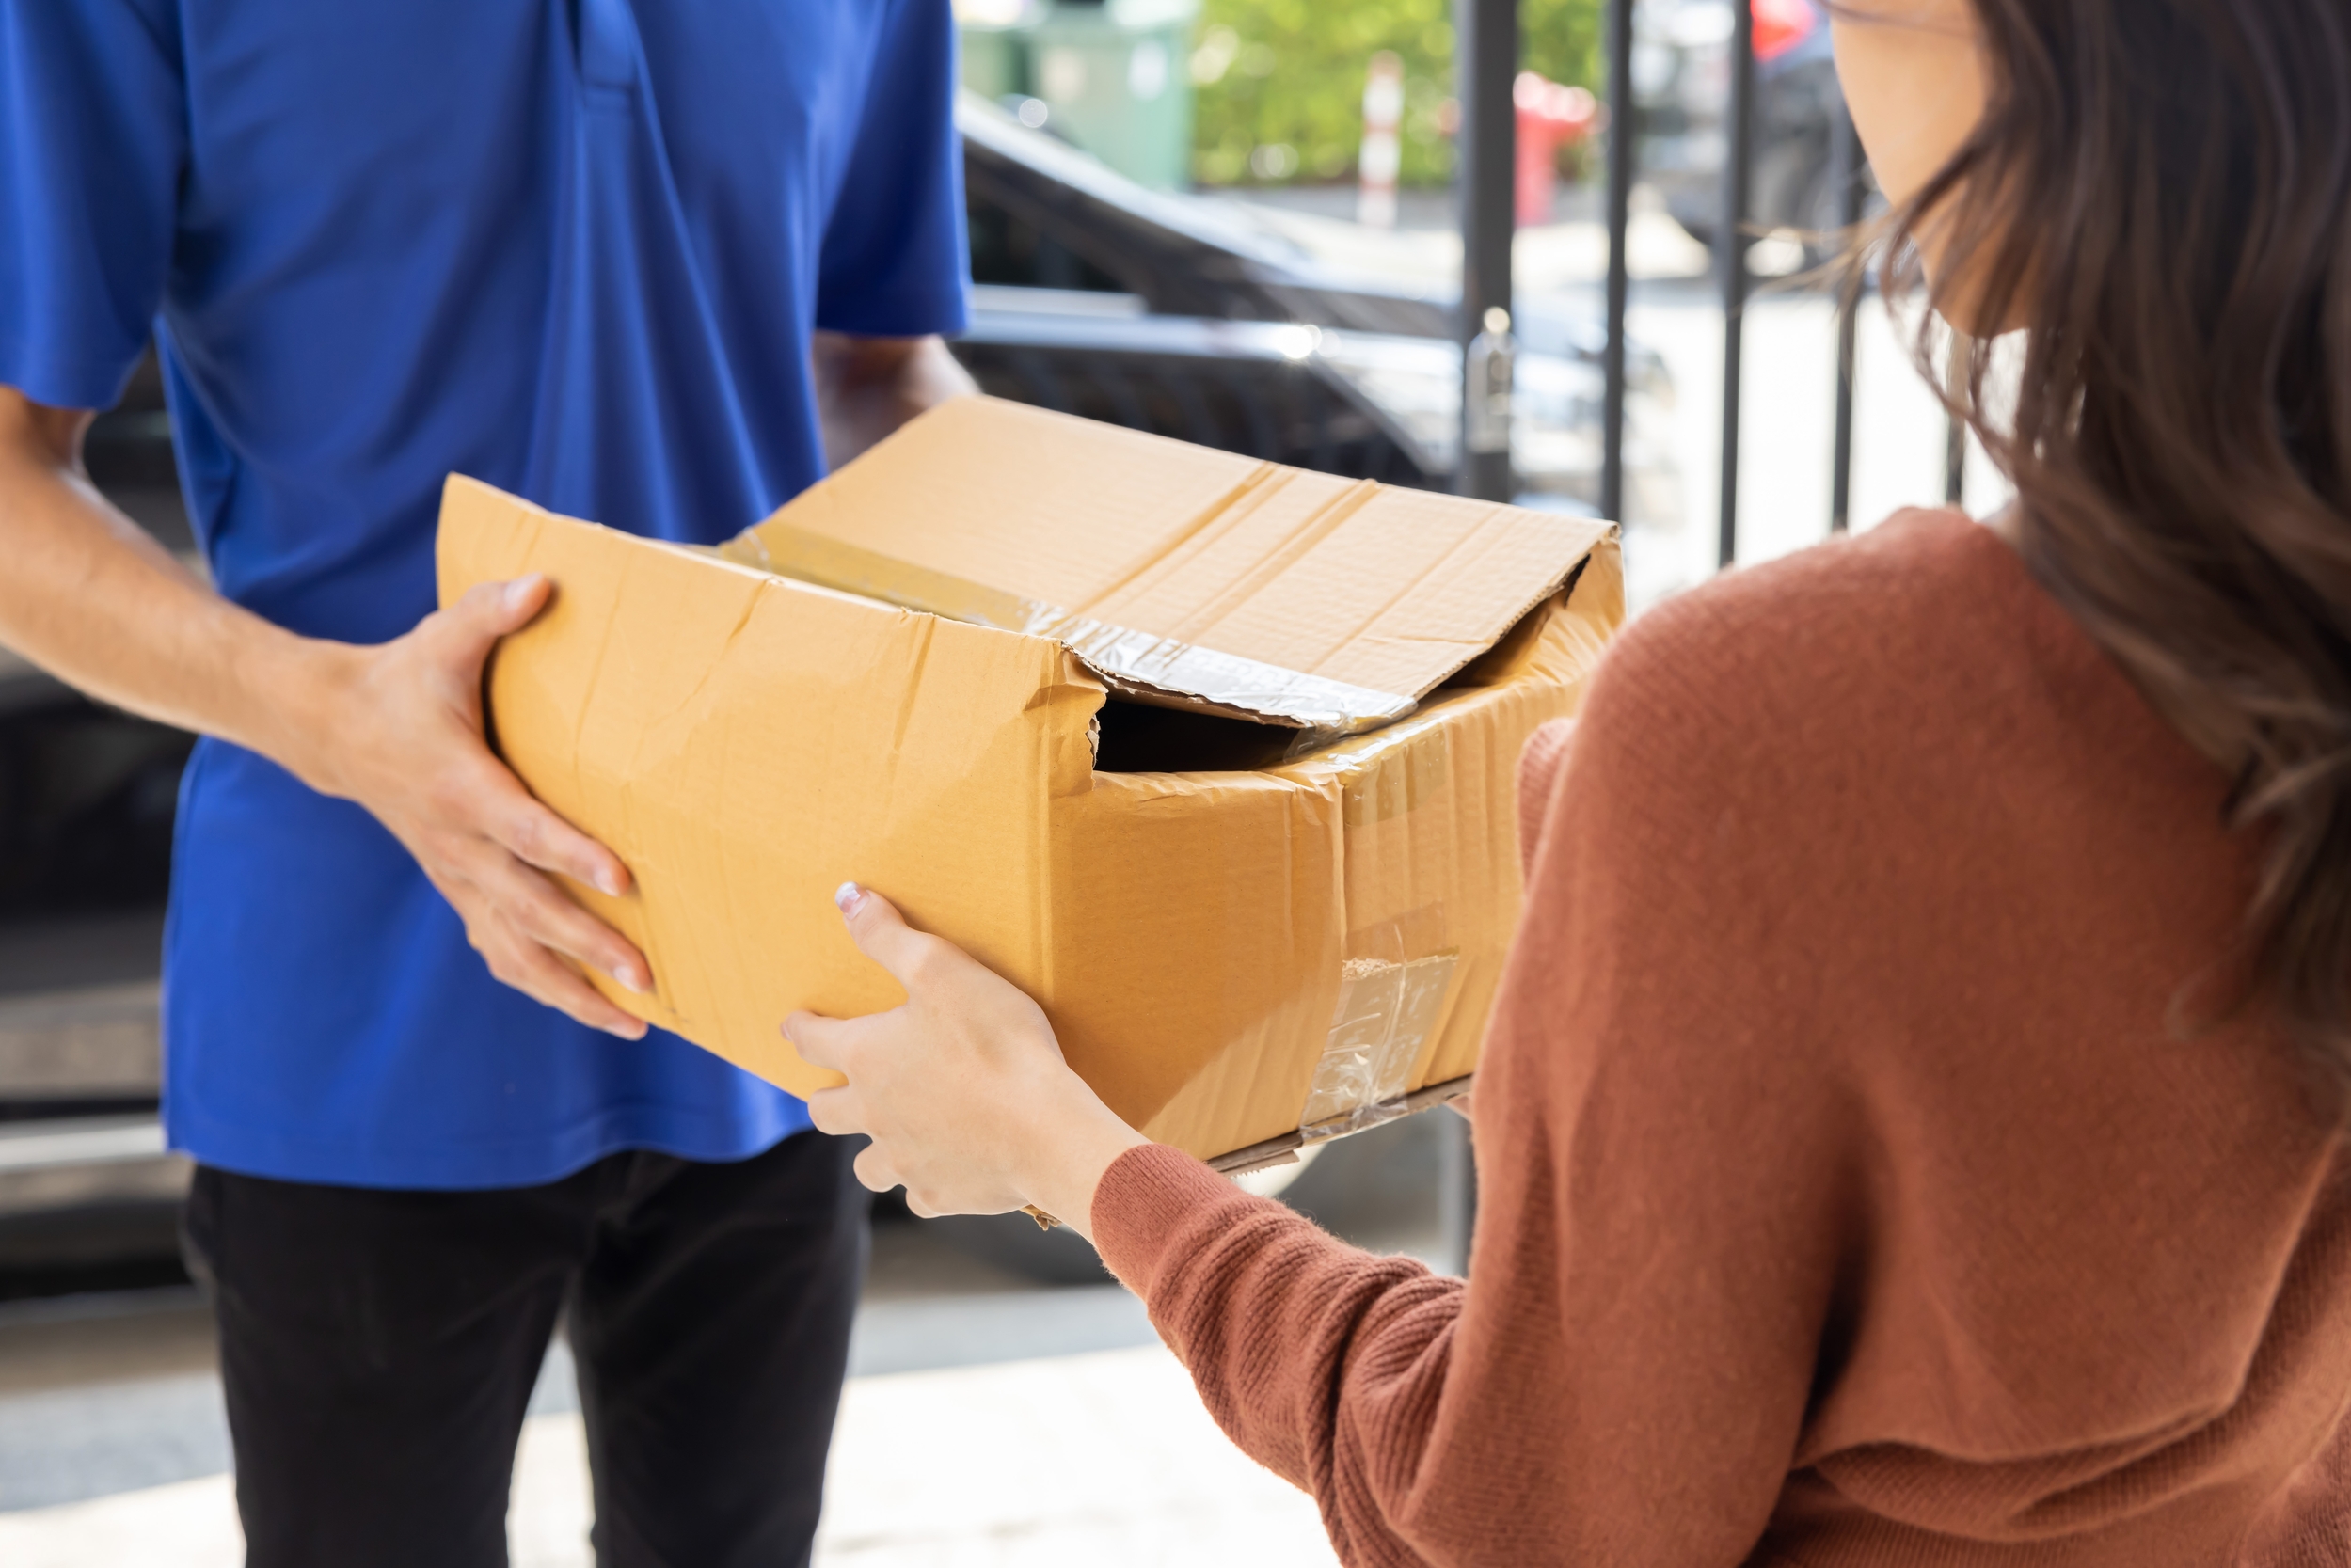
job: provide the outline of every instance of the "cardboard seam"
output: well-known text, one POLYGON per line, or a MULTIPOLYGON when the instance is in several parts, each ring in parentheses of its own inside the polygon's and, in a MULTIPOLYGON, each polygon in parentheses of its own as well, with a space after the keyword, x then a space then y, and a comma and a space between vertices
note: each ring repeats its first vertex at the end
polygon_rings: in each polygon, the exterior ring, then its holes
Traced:
MULTIPOLYGON (((643 776, 645 745, 658 731, 685 718, 717 677, 768 591, 765 583, 755 584, 735 622, 684 696, 661 717, 639 728, 618 792, 624 818, 624 827, 632 844, 643 844, 636 832, 634 804, 638 782, 643 776)), ((600 647, 598 668, 600 673, 602 654, 600 647)))
MULTIPOLYGON (((1397 590, 1337 645, 1339 650, 1352 645, 1383 617, 1453 562, 1469 546, 1485 539, 1484 554, 1495 548, 1500 540, 1487 537, 1494 524, 1504 517, 1504 510, 1500 505, 1490 510, 1478 526, 1455 541, 1419 578, 1399 585, 1397 590)), ((1552 581, 1504 620, 1502 635, 1542 601, 1557 592, 1591 551, 1588 543, 1583 552, 1552 581)), ((1494 645, 1495 639, 1488 639, 1485 643, 1462 655, 1457 661, 1436 675, 1412 695, 1422 697, 1466 666, 1483 651, 1494 645)))
POLYGON ((919 695, 922 679, 934 642, 937 621, 935 617, 925 617, 917 624, 916 634, 918 640, 893 726, 891 739, 891 753, 894 759, 902 753, 905 739, 919 695))
POLYGON ((1029 725, 1033 751, 1031 776, 1046 781, 1046 787, 1035 791, 1030 829, 1037 836, 1037 849, 1031 858, 1043 863, 1044 875, 1032 883, 1037 893, 1031 904, 1030 947, 1034 972, 1041 976, 1040 990, 1043 996, 1059 995, 1058 945, 1053 939, 1054 916, 1065 864, 1061 852, 1062 841, 1053 831, 1056 805, 1061 799, 1051 788, 1059 764, 1051 707, 1024 709, 1019 719, 1029 725))
POLYGON ((1406 716, 1417 705, 1417 697, 1382 691, 1203 646, 1199 643, 1084 617, 1044 601, 1027 598, 787 525, 790 542, 804 542, 804 548, 782 559, 756 530, 747 531, 724 548, 766 564, 772 574, 838 591, 845 589, 909 610, 1059 642, 1108 686, 1131 695, 1174 701, 1177 705, 1211 708, 1294 727, 1351 733, 1406 716), (1200 673, 1189 681, 1176 678, 1185 664, 1200 673), (836 579, 827 580, 824 559, 836 568, 836 579), (855 575, 853 585, 837 579, 855 575))
MULTIPOLYGON (((707 689, 750 623, 769 590, 767 581, 755 585, 736 621, 688 692, 669 712, 652 724, 647 724, 639 737, 637 754, 632 756, 632 775, 646 734, 683 716, 707 689)), ((599 648, 599 673, 603 650, 599 648)))
MULTIPOLYGON (((754 583, 735 622, 685 696, 659 719, 640 728, 617 792, 625 832, 633 847, 644 848, 644 840, 637 826, 636 800, 643 772, 645 744, 659 728, 679 721, 691 710, 720 673, 769 592, 770 580, 754 583)), ((662 947, 654 935, 652 912, 648 907, 645 921, 648 967, 652 967, 655 983, 653 996, 680 1025, 691 1025, 691 1018, 680 1006, 681 989, 661 979, 680 956, 664 948, 657 964, 654 949, 662 947)), ((710 996, 710 974, 704 955, 688 944, 688 952, 701 995, 710 996)), ((729 872, 722 860, 721 872, 725 900, 731 910, 735 903, 729 872)), ((731 721, 720 718, 722 737, 732 730, 731 721)), ((721 744, 721 757, 732 757, 732 747, 721 744)), ((632 881, 637 879, 639 866, 631 863, 632 881)))
MULTIPOLYGON (((1398 605, 1444 572, 1469 546, 1485 538, 1502 515, 1501 507, 1490 508, 1474 528, 1465 531, 1416 578, 1399 583, 1393 593, 1339 641, 1340 649, 1352 645, 1398 605)), ((1415 697, 1422 695, 1453 672, 1448 671, 1438 675, 1415 697)), ((1505 626, 1515 625, 1521 616, 1514 614, 1505 626)), ((1419 640, 1434 643, 1438 639, 1419 640)), ((1549 592, 1556 592, 1555 584, 1549 592)))
POLYGON ((1089 618, 1093 608, 1118 596, 1138 581, 1167 564, 1175 556, 1197 544, 1221 521, 1229 523, 1258 509, 1268 496, 1278 493, 1291 483, 1292 472, 1274 463, 1261 460, 1253 470, 1192 518, 1179 532, 1109 584, 1072 607, 1070 613, 1089 618))
POLYGON ((585 755, 584 736, 601 681, 618 614, 618 601, 615 597, 607 603, 601 630, 596 639, 595 657, 583 685, 580 711, 575 721, 571 740, 572 769, 576 798, 585 798, 586 780, 580 769, 580 758, 585 755))
POLYGON ((1369 505, 1386 488, 1374 480, 1358 480, 1304 516, 1290 536, 1241 578, 1181 623, 1181 635, 1187 640, 1197 640, 1242 608, 1347 520, 1369 505))
MULTIPOLYGON (((752 972, 752 966, 763 960, 764 955, 743 951, 744 933, 756 928, 756 922, 745 912, 746 905, 739 890, 740 873, 733 857, 722 854, 718 858, 721 873, 722 898, 728 911, 729 955, 732 974, 739 974, 752 972)), ((736 750, 731 743, 732 721, 727 721, 722 734, 725 740, 720 750, 720 798, 724 800, 735 766, 736 750)), ((716 997, 712 974, 702 955, 697 952, 697 977, 705 995, 716 997)), ((782 1018, 772 1021, 780 1030, 782 1018)))

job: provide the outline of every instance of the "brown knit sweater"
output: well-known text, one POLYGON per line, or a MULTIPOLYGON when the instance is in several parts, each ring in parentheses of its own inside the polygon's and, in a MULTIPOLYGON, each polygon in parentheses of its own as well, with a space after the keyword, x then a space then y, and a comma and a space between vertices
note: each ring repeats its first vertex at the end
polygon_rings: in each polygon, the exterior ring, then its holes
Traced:
POLYGON ((2295 1056, 2259 1006, 2184 1039, 2166 1012, 2238 935, 2252 861, 2221 825, 2224 780, 2168 729, 1990 533, 1951 514, 1909 514, 1863 537, 1732 576, 1641 618, 1609 657, 1578 730, 1541 734, 1522 768, 1529 899, 1475 1096, 1481 1207, 1469 1286, 1350 1248, 1164 1147, 1122 1156, 1099 1186, 1092 1213, 1104 1259, 1141 1295, 1228 1433, 1313 1496, 1349 1563, 2184 1568, 2351 1565, 2351 1198, 2295 1056))

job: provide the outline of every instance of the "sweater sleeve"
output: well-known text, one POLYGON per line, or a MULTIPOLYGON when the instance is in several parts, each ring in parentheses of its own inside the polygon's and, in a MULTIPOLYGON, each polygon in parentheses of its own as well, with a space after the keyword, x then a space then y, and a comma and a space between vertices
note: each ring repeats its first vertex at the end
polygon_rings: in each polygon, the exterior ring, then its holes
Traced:
POLYGON ((1689 652, 1691 613, 1670 605, 1646 616, 1612 655, 1576 731, 1543 737, 1540 831, 1530 866, 1529 899, 1481 1064, 1475 1135, 1482 1197, 1469 1285, 1345 1246, 1281 1206, 1242 1195, 1187 1156, 1154 1147, 1129 1152, 1104 1178, 1093 1212, 1104 1259, 1140 1294, 1226 1432, 1261 1462, 1313 1493, 1342 1560, 1353 1564, 1597 1562, 1731 1568, 1753 1559, 1787 1477, 1833 1307, 1843 1248, 1851 1104, 1810 1022, 1810 999, 1762 960, 1787 878, 1772 823, 1744 812, 1787 787, 1765 755, 1737 753, 1772 722, 1689 652), (1721 787, 1735 756, 1739 787, 1721 787))

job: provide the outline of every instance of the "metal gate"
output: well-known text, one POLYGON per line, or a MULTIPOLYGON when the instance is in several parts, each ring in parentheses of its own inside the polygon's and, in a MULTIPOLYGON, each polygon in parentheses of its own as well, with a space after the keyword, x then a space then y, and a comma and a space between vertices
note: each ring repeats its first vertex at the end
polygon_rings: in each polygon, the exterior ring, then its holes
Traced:
MULTIPOLYGON (((1459 178, 1465 261, 1459 332, 1464 347, 1464 451, 1478 454, 1461 466, 1463 493, 1507 500, 1513 492, 1506 442, 1471 443, 1481 424, 1480 401, 1501 390, 1485 372, 1493 348, 1480 343, 1493 310, 1511 309, 1513 85, 1518 59, 1517 0, 1458 0, 1456 14, 1462 128, 1459 178)), ((1717 531, 1717 563, 1728 566, 1737 557, 1742 356, 1746 308, 1753 284, 1748 261, 1755 126, 1755 48, 1752 0, 1734 0, 1724 156, 1718 217, 1713 226, 1714 271, 1723 314, 1723 394, 1720 414, 1721 473, 1717 531)), ((1606 0, 1606 220, 1608 234, 1600 516, 1622 520, 1625 499, 1626 320, 1629 293, 1628 241, 1639 142, 1633 66, 1635 0, 1606 0)), ((1848 290, 1839 304, 1830 529, 1839 533, 1848 528, 1851 487, 1858 291, 1848 290)), ((1840 97, 1832 135, 1832 185, 1839 223, 1849 230, 1863 218, 1867 178, 1859 141, 1840 97)), ((1945 499, 1957 504, 1964 480, 1965 428, 1953 420, 1945 445, 1945 499)))

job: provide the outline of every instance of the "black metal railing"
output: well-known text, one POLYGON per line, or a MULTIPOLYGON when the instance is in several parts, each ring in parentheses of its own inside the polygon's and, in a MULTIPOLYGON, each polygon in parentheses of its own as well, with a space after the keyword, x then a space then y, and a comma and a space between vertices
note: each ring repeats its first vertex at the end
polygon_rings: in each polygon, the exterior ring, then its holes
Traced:
MULTIPOLYGON (((1750 212, 1755 147, 1755 67, 1752 0, 1735 0, 1724 125, 1727 145, 1713 241, 1724 323, 1717 561, 1727 566, 1737 556, 1744 314, 1752 284, 1750 212)), ((1607 119, 1605 215, 1608 242, 1599 513, 1621 520, 1626 504, 1626 325, 1630 289, 1628 251, 1632 189, 1638 174, 1639 113, 1633 78, 1635 0, 1608 0, 1604 34, 1607 119)), ((1842 290, 1836 321, 1836 386, 1833 420, 1830 530, 1840 532, 1849 528, 1853 471, 1857 325, 1861 290, 1842 290)), ((1848 230, 1863 219, 1868 182, 1860 142, 1840 97, 1834 111, 1830 174, 1836 221, 1848 230)), ((1492 213, 1465 201, 1464 247, 1472 256, 1508 255, 1507 229, 1496 239, 1492 213)), ((1966 430, 1955 418, 1948 426, 1944 457, 1945 499, 1957 504, 1965 483, 1966 430)), ((1487 12, 1515 13, 1514 0, 1459 0, 1464 22, 1473 13, 1491 37, 1516 31, 1487 12)), ((1474 93, 1507 92, 1507 77, 1499 88, 1491 63, 1465 59, 1461 87, 1465 104, 1474 93)), ((1466 166, 1481 158, 1508 159, 1508 149, 1474 141, 1465 147, 1464 190, 1492 178, 1491 171, 1466 166)), ((1476 330, 1474 316, 1464 310, 1464 341, 1476 330)))
MULTIPOLYGON (((1740 425, 1745 311, 1749 290, 1748 249, 1753 163, 1755 62, 1752 0, 1733 0, 1734 26, 1730 43, 1728 96, 1725 119, 1727 150, 1723 171, 1721 207, 1714 236, 1724 322, 1718 543, 1718 565, 1728 566, 1737 555, 1740 425)), ((1630 139, 1637 131, 1633 106, 1628 103, 1620 134, 1630 139)), ((1612 251, 1627 244, 1628 234, 1612 234, 1612 251)))
POLYGON ((1506 502, 1513 495, 1506 405, 1497 436, 1485 412, 1493 374, 1499 370, 1506 397, 1510 366, 1492 363, 1496 337, 1507 341, 1512 296, 1516 110, 1513 92, 1518 55, 1517 0, 1456 0, 1455 20, 1461 108, 1458 183, 1464 247, 1459 337, 1464 349, 1461 443, 1456 484, 1461 494, 1506 502), (1488 330, 1499 309, 1501 334, 1488 330))
MULTIPOLYGON (((1511 168, 1514 153, 1511 90, 1517 66, 1517 0, 1456 0, 1460 101, 1464 106, 1459 182, 1465 262, 1459 336, 1464 347, 1464 451, 1479 385, 1472 353, 1491 307, 1510 307, 1511 168)), ((1713 236, 1715 271, 1724 317, 1718 562, 1727 567, 1737 557, 1744 317, 1751 286, 1750 215, 1755 137, 1755 71, 1752 0, 1733 0, 1725 162, 1713 236)), ((1640 133, 1633 67, 1635 0, 1607 0, 1605 36, 1607 124, 1605 212, 1608 251, 1598 511, 1602 516, 1622 520, 1626 503, 1627 320, 1630 291, 1628 245, 1640 133)), ((1830 531, 1849 530, 1852 487, 1860 287, 1841 289, 1836 322, 1830 531)), ((1833 120, 1830 174, 1836 223, 1849 231, 1863 220, 1868 181, 1861 144, 1840 95, 1833 120)), ((1464 1132, 1450 1129, 1439 1197, 1449 1253, 1465 1271, 1476 1183, 1464 1132)), ((1457 481, 1463 493, 1498 499, 1511 495, 1508 451, 1463 461, 1457 481)), ((1959 503, 1965 479, 1966 427, 1955 418, 1948 424, 1944 460, 1946 502, 1959 503)), ((1965 346, 1954 343, 1953 365, 1965 346)))

